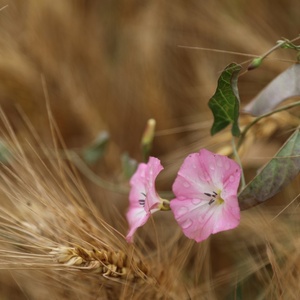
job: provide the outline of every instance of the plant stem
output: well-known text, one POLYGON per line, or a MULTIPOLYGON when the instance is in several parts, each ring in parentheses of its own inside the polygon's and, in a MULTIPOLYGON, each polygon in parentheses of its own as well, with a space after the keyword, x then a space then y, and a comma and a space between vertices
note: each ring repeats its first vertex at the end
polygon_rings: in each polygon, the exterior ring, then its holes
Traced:
POLYGON ((245 186, 246 185, 245 180, 242 164, 239 156, 237 150, 235 143, 234 137, 232 137, 232 145, 233 153, 237 161, 240 166, 242 171, 241 174, 241 181, 242 185, 241 188, 242 190, 245 186))
POLYGON ((300 101, 296 101, 298 102, 295 102, 285 106, 283 106, 275 110, 260 116, 255 119, 245 127, 240 136, 236 149, 238 150, 243 142, 247 133, 251 127, 261 120, 262 119, 269 116, 282 111, 298 106, 300 106, 300 101))
POLYGON ((280 41, 281 42, 277 42, 279 43, 273 47, 261 56, 262 59, 266 58, 267 56, 279 48, 283 47, 282 46, 282 45, 291 43, 298 40, 299 38, 299 36, 297 37, 292 40, 285 39, 280 41))

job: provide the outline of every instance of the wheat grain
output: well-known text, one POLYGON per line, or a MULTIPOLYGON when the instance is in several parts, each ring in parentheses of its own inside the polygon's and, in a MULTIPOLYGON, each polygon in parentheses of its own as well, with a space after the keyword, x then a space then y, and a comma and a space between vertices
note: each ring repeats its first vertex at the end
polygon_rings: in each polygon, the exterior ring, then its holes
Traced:
POLYGON ((61 246, 53 249, 50 253, 57 262, 67 267, 76 267, 84 271, 101 274, 105 277, 120 278, 127 278, 125 280, 146 279, 149 272, 147 265, 140 260, 131 260, 123 251, 112 251, 95 249, 89 250, 79 247, 69 247, 61 246))

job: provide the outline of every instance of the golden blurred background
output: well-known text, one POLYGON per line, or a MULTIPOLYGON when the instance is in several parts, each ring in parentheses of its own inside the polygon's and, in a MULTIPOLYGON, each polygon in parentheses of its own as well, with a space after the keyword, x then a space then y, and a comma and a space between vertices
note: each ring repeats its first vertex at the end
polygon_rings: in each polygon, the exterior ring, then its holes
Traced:
MULTIPOLYGON (((207 102, 214 92, 220 71, 232 61, 240 63, 250 58, 220 52, 193 50, 178 46, 200 47, 258 55, 264 53, 282 37, 295 38, 299 33, 298 1, 210 1, 206 3, 199 1, 47 1, 13 1, 1 1, 3 8, 0 15, 0 52, 0 103, 11 120, 15 120, 15 106, 19 105, 29 117, 37 131, 43 135, 48 126, 45 114, 45 98, 41 77, 45 78, 52 111, 68 147, 81 147, 92 140, 100 130, 106 129, 109 133, 116 152, 128 151, 132 157, 139 159, 139 140, 149 117, 157 119, 157 131, 170 129, 212 119, 207 107, 207 102)), ((242 103, 246 103, 276 75, 292 63, 269 60, 258 70, 241 77, 240 88, 242 103)), ((163 155, 200 140, 190 132, 160 136, 155 140, 154 154, 163 155)), ((279 52, 271 58, 286 58, 286 52, 279 52)))
MULTIPOLYGON (((108 0, 99 1, 83 0, 65 1, 35 0, 0 0, 0 13, 0 104, 19 137, 26 131, 21 115, 26 115, 41 138, 49 146, 52 142, 46 106, 48 96, 52 113, 67 147, 71 149, 80 149, 90 144, 100 131, 107 130, 111 138, 105 159, 91 167, 95 173, 112 182, 118 182, 121 171, 121 154, 127 151, 133 159, 141 161, 140 140, 148 119, 153 117, 157 123, 157 134, 154 140, 152 155, 159 157, 168 170, 161 178, 161 187, 169 190, 177 168, 188 153, 196 151, 201 147, 208 146, 211 150, 220 151, 227 146, 228 138, 221 134, 212 140, 208 134, 213 120, 207 105, 209 99, 214 93, 220 73, 230 62, 242 63, 246 67, 251 57, 262 54, 275 45, 282 37, 293 39, 299 35, 300 21, 300 2, 296 0, 261 1, 257 0, 168 1, 108 0), (188 47, 197 47, 206 49, 192 49, 188 47)), ((288 51, 280 50, 270 56, 258 70, 245 73, 240 79, 239 88, 242 105, 246 104, 273 78, 293 63, 296 56, 288 51)), ((114 208, 109 208, 100 200, 106 198, 123 212, 127 206, 126 197, 96 187, 83 176, 88 190, 94 200, 116 227, 120 226, 113 219, 114 208)), ((270 140, 262 138, 262 144, 257 144, 257 149, 270 149, 269 155, 282 144, 280 137, 270 140)), ((275 118, 274 132, 279 129, 286 130, 296 125, 275 118)), ((3 289, 0 293, 6 299, 11 299, 3 289)), ((121 226, 126 226, 123 220, 121 226)))

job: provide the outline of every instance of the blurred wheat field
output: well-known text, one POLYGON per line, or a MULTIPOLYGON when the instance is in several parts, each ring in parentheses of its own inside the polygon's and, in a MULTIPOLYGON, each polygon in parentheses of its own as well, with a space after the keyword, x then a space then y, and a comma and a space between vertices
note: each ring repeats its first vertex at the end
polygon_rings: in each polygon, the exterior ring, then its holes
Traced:
MULTIPOLYGON (((156 118, 157 130, 152 154, 160 158, 167 169, 159 179, 159 189, 170 190, 176 171, 186 155, 205 147, 220 153, 226 153, 229 139, 226 133, 210 138, 209 131, 213 120, 206 104, 215 90, 220 71, 231 62, 244 63, 252 57, 211 50, 213 49, 256 55, 264 53, 283 37, 294 38, 300 33, 299 1, 200 1, 88 1, 11 0, 0 2, 0 77, 1 137, 12 154, 7 163, 1 164, 0 195, 0 299, 265 299, 300 299, 299 207, 297 197, 299 193, 299 180, 263 205, 243 212, 241 225, 235 230, 219 234, 198 245, 184 237, 170 214, 158 213, 142 228, 138 229, 135 245, 127 245, 124 238, 127 230, 126 219, 128 182, 121 176, 121 156, 124 152, 141 161, 140 139, 148 118, 156 118), (86 146, 103 130, 109 131, 110 139, 105 158, 90 167, 93 174, 122 189, 115 190, 94 184, 69 155, 86 146), (209 51, 190 49, 182 46, 209 48, 209 51)), ((243 151, 247 179, 278 149, 289 132, 299 124, 298 113, 282 113, 258 125, 249 134, 243 151)), ((257 70, 241 76, 239 86, 242 103, 246 103, 274 77, 293 63, 294 56, 288 52, 278 51, 257 70)))

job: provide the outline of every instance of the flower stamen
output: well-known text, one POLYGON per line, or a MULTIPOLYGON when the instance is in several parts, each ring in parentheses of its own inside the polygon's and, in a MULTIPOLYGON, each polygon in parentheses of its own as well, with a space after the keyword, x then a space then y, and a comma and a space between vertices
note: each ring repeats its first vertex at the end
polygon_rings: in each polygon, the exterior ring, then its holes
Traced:
MULTIPOLYGON (((138 201, 139 205, 142 205, 140 206, 145 207, 145 201, 146 199, 139 199, 138 201)), ((145 193, 141 193, 145 198, 146 198, 146 194, 145 193)))
POLYGON ((217 199, 218 194, 214 191, 210 194, 211 193, 205 193, 203 194, 211 198, 208 203, 210 205, 216 201, 217 199))
POLYGON ((138 199, 139 205, 141 205, 143 208, 145 205, 145 199, 140 199, 139 201, 138 199))
POLYGON ((214 199, 212 197, 208 203, 210 205, 216 200, 214 199))

